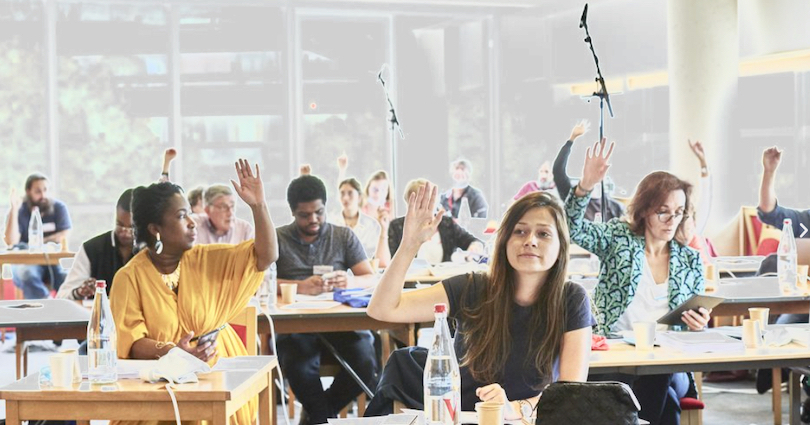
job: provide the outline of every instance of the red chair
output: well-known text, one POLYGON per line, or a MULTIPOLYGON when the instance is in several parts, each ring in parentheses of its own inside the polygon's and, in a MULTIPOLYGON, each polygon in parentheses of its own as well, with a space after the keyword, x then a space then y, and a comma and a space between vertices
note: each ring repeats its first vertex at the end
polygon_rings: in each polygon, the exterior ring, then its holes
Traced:
MULTIPOLYGON (((698 398, 685 397, 680 399, 681 413, 681 425, 702 425, 702 412, 706 405, 698 398)), ((698 372, 694 373, 695 384, 699 398, 702 394, 702 373, 698 372)))

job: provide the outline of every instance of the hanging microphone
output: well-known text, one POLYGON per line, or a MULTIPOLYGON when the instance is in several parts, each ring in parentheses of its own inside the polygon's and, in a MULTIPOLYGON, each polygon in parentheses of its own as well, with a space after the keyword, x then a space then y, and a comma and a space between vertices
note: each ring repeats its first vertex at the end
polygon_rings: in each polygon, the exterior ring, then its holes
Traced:
POLYGON ((588 10, 588 4, 586 3, 582 14, 579 26, 579 28, 581 28, 586 25, 587 14, 588 10))
POLYGON ((377 76, 378 81, 384 86, 385 85, 385 81, 384 81, 382 76, 385 69, 387 65, 386 63, 383 63, 377 76))

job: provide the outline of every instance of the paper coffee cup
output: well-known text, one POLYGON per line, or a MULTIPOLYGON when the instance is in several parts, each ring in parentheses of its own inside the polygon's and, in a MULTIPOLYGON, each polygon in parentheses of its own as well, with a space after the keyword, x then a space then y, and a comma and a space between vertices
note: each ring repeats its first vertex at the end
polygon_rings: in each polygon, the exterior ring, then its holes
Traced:
POLYGON ((656 326, 655 322, 636 322, 632 324, 634 333, 636 350, 645 351, 653 350, 654 345, 656 326))
POLYGON ((281 298, 281 302, 285 304, 290 304, 295 302, 295 296, 297 292, 297 284, 293 283, 280 283, 281 298))
POLYGON ((49 362, 51 370, 51 381, 53 386, 63 388, 72 386, 74 373, 75 355, 67 353, 56 353, 49 356, 49 362))

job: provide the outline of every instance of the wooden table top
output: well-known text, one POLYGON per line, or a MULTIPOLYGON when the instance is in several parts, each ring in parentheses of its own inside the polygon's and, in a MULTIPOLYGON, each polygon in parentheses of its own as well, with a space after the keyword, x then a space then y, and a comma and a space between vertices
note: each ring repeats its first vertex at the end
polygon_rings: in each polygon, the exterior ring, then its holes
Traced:
POLYGON ((790 366, 805 364, 810 364, 810 348, 792 342, 786 346, 755 349, 749 349, 735 353, 684 353, 668 348, 656 347, 651 351, 638 351, 632 346, 621 340, 608 340, 610 350, 604 351, 592 351, 590 357, 590 366, 591 372, 601 373, 600 369, 617 370, 628 373, 645 374, 685 371, 698 371, 729 370, 730 365, 734 365, 731 369, 745 369, 777 367, 781 365, 790 366))
MULTIPOLYGON (((0 389, 0 399, 9 400, 40 400, 57 399, 63 401, 109 401, 113 399, 119 401, 165 401, 170 398, 165 389, 165 382, 152 384, 138 379, 119 379, 115 384, 91 385, 86 379, 68 388, 43 387, 39 382, 40 373, 33 373, 0 389)), ((208 374, 199 374, 199 383, 176 385, 174 390, 178 401, 229 401, 235 398, 237 394, 248 390, 256 378, 270 373, 277 363, 276 356, 254 356, 229 359, 229 365, 223 370, 215 370, 208 374)), ((82 360, 84 370, 87 360, 82 360)))
POLYGON ((0 264, 54 264, 58 263, 58 260, 64 258, 73 258, 76 253, 67 251, 51 252, 40 252, 18 251, 10 251, 0 252, 0 264))
POLYGON ((86 326, 90 318, 90 311, 75 301, 60 299, 42 299, 40 300, 12 300, 0 301, 0 327, 46 327, 80 325, 86 326), (27 306, 31 308, 13 308, 14 306, 27 306))

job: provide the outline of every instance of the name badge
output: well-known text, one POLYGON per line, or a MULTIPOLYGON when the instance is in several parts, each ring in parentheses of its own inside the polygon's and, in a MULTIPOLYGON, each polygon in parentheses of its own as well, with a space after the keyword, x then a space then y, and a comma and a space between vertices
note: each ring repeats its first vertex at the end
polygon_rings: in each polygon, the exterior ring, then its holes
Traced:
POLYGON ((334 268, 333 266, 329 265, 317 265, 313 266, 313 275, 322 275, 333 272, 334 268))

